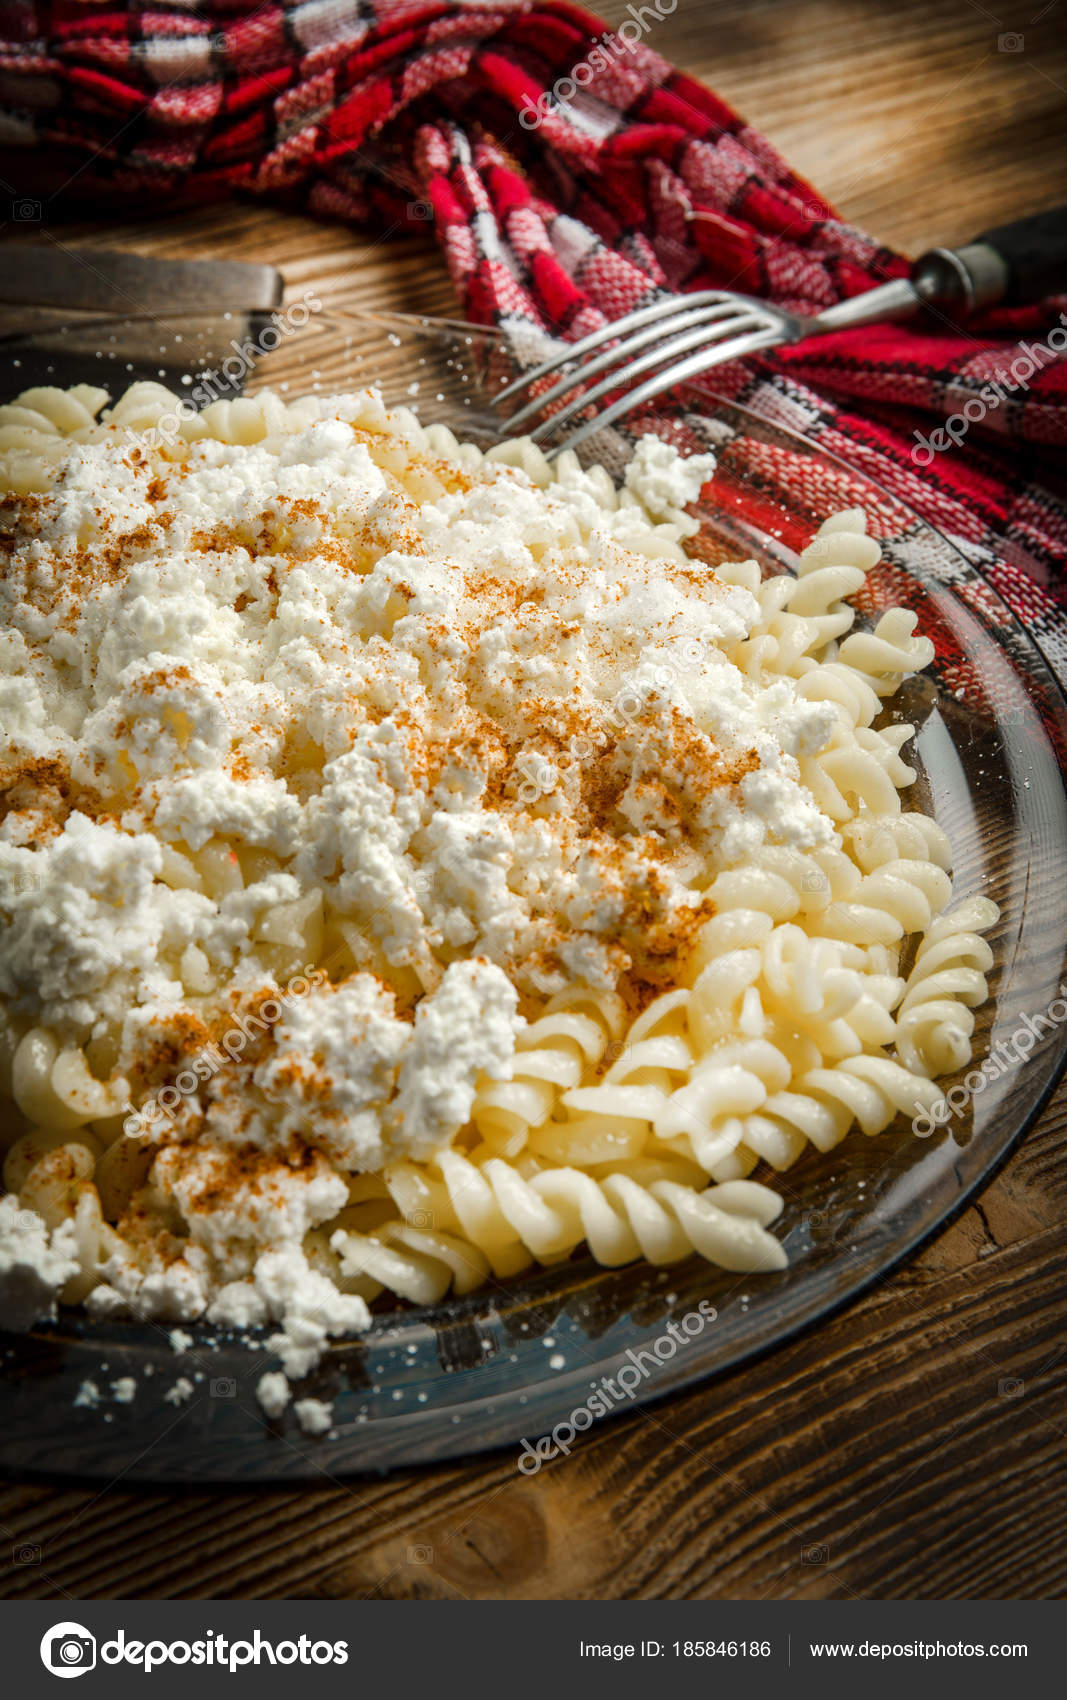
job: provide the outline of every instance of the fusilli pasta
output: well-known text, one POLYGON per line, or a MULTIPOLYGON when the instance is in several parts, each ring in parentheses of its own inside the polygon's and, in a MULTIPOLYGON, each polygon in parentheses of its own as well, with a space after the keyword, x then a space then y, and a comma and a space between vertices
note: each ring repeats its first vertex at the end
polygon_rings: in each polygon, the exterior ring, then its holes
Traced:
MULTIPOLYGON (((0 840, 0 927, 42 963, 36 982, 7 967, 0 1007, 0 1088, 12 1102, 4 1183, 50 1230, 73 1222, 78 1268, 62 1299, 226 1316, 225 1295, 252 1293, 256 1257, 195 1176, 196 1152, 241 1168, 240 1187, 272 1186, 304 1265, 352 1299, 390 1293, 426 1306, 587 1249, 600 1264, 671 1263, 694 1253, 734 1272, 782 1269, 778 1193, 749 1177, 763 1163, 772 1172, 940 1102, 939 1078, 966 1067, 993 957, 984 939, 998 912, 984 897, 952 904, 951 846, 935 820, 900 805, 916 774, 903 755, 913 728, 886 720, 883 705, 934 653, 904 608, 856 630, 852 603, 880 556, 856 509, 828 518, 789 573, 764 579, 752 560, 719 567, 714 642, 682 624, 688 697, 670 643, 632 640, 656 620, 657 579, 601 642, 615 684, 571 711, 562 681, 583 643, 592 561, 622 608, 637 557, 661 566, 678 610, 696 582, 682 541, 694 526, 681 501, 650 506, 642 485, 514 441, 483 452, 374 395, 287 403, 268 391, 191 410, 157 383, 136 383, 109 408, 103 389, 32 389, 0 410, 0 486, 14 497, 54 494, 61 468, 124 466, 167 483, 205 467, 200 499, 228 501, 218 536, 182 533, 197 573, 222 575, 212 616, 153 601, 149 569, 133 547, 122 568, 140 600, 119 601, 100 641, 118 680, 112 704, 86 700, 76 802, 43 849, 20 827, 0 840), (463 626, 444 622, 448 578, 413 570, 438 537, 479 539, 471 597, 505 599, 468 641, 480 667, 471 730, 445 757, 404 730, 415 692, 449 703, 459 690, 448 668, 463 626), (97 884, 78 888, 67 988, 22 892, 79 835, 97 884), (487 1012, 451 1026, 439 1015, 488 965, 505 968, 524 998, 502 1041, 487 1012), (549 594, 534 570, 552 558, 556 652, 520 654, 517 619, 549 594), (501 492, 526 503, 530 588, 511 596, 509 539, 498 543, 501 492), (505 693, 515 671, 550 704, 517 762, 505 693), (325 521, 315 456, 357 455, 377 483, 372 501, 337 477, 325 521), (321 965, 338 1018, 327 1034, 282 988, 321 965), (729 760, 729 711, 758 699, 763 720, 743 758, 729 760), (658 743, 656 714, 681 716, 705 766, 682 772, 678 743, 658 743), (262 704, 276 673, 306 706, 276 733, 262 704), (593 841, 609 843, 599 874, 553 890, 593 841), (242 450, 284 470, 257 507, 242 450), (444 1084, 426 1102, 410 1086, 415 1048, 444 1084), (372 1060, 332 1097, 322 1081, 349 1053, 372 1060), (237 676, 250 629, 267 657, 262 678, 237 676), (661 865, 633 860, 640 844, 683 870, 666 905, 661 865), (451 1054, 483 1028, 490 1037, 463 1077, 451 1054), (113 823, 137 805, 147 825, 136 843, 113 823), (599 763, 606 802, 594 818, 580 815, 595 790, 599 763), (397 1145, 399 1125, 424 1128, 419 1145, 397 1145), (233 687, 237 732, 217 704, 233 687), (160 1226, 154 1243, 132 1230, 147 1218, 160 1226), (369 674, 393 651, 397 674, 369 674)), ((5 636, 0 672, 27 699, 54 666, 81 667, 68 634, 38 646, 32 621, 5 636)), ((71 533, 70 560, 95 562, 87 508, 71 533)), ((30 745, 16 727, 8 746, 16 769, 30 745)))

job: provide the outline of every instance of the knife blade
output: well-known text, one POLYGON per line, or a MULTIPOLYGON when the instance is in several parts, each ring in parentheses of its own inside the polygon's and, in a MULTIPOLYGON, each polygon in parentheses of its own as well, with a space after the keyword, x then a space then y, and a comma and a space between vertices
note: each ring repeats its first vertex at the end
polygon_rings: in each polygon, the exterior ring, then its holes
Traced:
POLYGON ((282 274, 271 265, 225 260, 159 259, 119 250, 59 247, 50 242, 8 244, 0 274, 0 304, 23 304, 81 312, 100 312, 124 316, 157 313, 210 313, 229 308, 251 311, 272 309, 281 303, 283 292, 282 274))

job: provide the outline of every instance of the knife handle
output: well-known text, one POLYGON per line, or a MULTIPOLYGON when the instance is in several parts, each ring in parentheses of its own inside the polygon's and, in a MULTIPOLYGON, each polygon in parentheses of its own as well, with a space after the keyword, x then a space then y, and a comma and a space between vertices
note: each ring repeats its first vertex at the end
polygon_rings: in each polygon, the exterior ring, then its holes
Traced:
POLYGON ((1048 295, 1067 294, 1067 206, 1062 206, 989 230, 961 249, 938 248, 921 255, 912 268, 911 281, 924 304, 958 315, 1000 305, 1021 305, 1036 302, 1048 295))

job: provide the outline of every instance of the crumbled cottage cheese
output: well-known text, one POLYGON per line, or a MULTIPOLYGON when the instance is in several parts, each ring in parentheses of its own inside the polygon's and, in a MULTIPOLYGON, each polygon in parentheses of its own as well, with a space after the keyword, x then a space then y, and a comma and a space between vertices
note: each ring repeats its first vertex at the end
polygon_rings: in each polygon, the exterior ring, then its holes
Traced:
POLYGON ((684 510, 699 497, 703 485, 714 470, 714 458, 707 455, 681 458, 670 444, 652 435, 640 438, 625 471, 625 487, 654 519, 684 524, 688 518, 684 510))
MULTIPOLYGON (((268 1418, 276 1420, 282 1417, 293 1397, 286 1373, 271 1370, 259 1378, 256 1391, 257 1400, 268 1418)), ((333 1421, 333 1405, 313 1397, 306 1397, 293 1402, 293 1411, 303 1431, 315 1437, 328 1433, 333 1421)))
POLYGON ((282 1415, 291 1398, 291 1393, 288 1380, 282 1372, 268 1372, 261 1376, 257 1384, 257 1399, 267 1416, 276 1420, 282 1415))
POLYGON ((333 1411, 332 1404, 312 1397, 307 1397, 294 1402, 293 1409, 303 1430, 311 1435, 321 1435, 328 1432, 333 1423, 333 1411))
MULTIPOLYGON (((67 1128, 124 1115, 144 1157, 102 1242, 88 1302, 94 1313, 277 1328, 270 1341, 288 1375, 304 1374, 330 1338, 368 1325, 363 1292, 342 1290, 326 1227, 345 1209, 355 1176, 447 1146, 469 1119, 479 1080, 509 1078, 516 1037, 548 996, 569 986, 662 988, 705 913, 700 869, 740 864, 763 842, 810 846, 831 840, 833 827, 801 785, 797 757, 826 741, 834 710, 737 669, 719 647, 744 640, 759 613, 754 595, 686 557, 676 541, 713 462, 643 439, 612 507, 604 507, 604 476, 572 466, 546 491, 506 464, 451 464, 403 444, 373 396, 313 404, 289 433, 249 446, 199 438, 170 457, 133 445, 127 433, 71 447, 47 493, 22 501, 0 586, 0 721, 6 812, 0 825, 0 1000, 11 1050, 32 1029, 37 1075, 15 1068, 14 1095, 28 1118, 67 1128)), ((49 1233, 6 1200, 0 1214, 0 1269, 9 1313, 25 1324, 46 1315, 77 1266, 68 1227, 49 1233)))
POLYGON ((66 1282, 78 1272, 74 1223, 68 1222, 51 1231, 35 1212, 20 1205, 15 1195, 0 1197, 0 1321, 4 1327, 21 1332, 29 1329, 38 1321, 55 1319, 56 1299, 66 1282))
POLYGON ((422 1158, 441 1146, 468 1120, 479 1076, 506 1074, 518 1029, 516 992, 502 971, 487 962, 451 963, 436 990, 418 1003, 413 1023, 396 1018, 394 997, 367 974, 357 974, 335 992, 311 995, 288 1008, 275 1028, 273 1050, 253 1075, 254 1084, 281 1110, 274 1137, 282 1143, 301 1131, 344 1170, 377 1170, 399 1149, 422 1158))

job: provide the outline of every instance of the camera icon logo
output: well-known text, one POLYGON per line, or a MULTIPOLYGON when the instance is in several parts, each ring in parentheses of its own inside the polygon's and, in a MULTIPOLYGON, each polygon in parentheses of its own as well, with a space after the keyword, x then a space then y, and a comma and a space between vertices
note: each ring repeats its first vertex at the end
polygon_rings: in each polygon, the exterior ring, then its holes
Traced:
POLYGON ((209 1395, 214 1398, 232 1398, 236 1396, 237 1390, 237 1381, 231 1377, 220 1377, 209 1380, 209 1395))
POLYGON ((62 1678, 77 1677, 96 1667, 96 1638, 82 1625, 72 1622, 63 1622, 47 1631, 40 1644, 41 1661, 51 1673, 62 1678))

